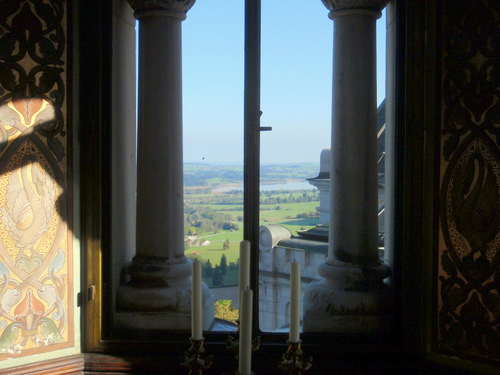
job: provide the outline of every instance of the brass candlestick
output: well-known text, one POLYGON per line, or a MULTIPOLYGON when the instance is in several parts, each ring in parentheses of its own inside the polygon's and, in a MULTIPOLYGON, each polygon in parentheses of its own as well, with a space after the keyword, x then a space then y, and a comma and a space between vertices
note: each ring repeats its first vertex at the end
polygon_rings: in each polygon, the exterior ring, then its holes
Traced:
MULTIPOLYGON (((238 327, 236 331, 234 336, 229 335, 227 338, 226 343, 226 349, 236 354, 236 358, 238 357, 239 347, 239 320, 237 320, 238 327)), ((252 339, 252 352, 257 351, 260 347, 260 336, 254 336, 252 339)))
MULTIPOLYGON (((235 335, 236 336, 228 336, 228 337, 226 341, 226 349, 227 349, 232 352, 235 353, 235 357, 238 361, 239 355, 239 327, 238 325, 238 330, 235 335)), ((252 340, 252 352, 257 351, 260 347, 260 336, 255 336, 252 340)), ((239 371, 236 371, 235 375, 240 375, 239 371)), ((251 375, 256 375, 255 374, 252 370, 251 375)))
POLYGON ((189 374, 202 374, 202 371, 207 369, 211 367, 213 360, 213 355, 203 356, 205 350, 203 346, 204 338, 200 340, 195 340, 190 338, 191 345, 189 349, 184 353, 183 360, 180 365, 189 369, 189 374))
POLYGON ((287 342, 289 346, 285 354, 283 354, 279 367, 290 374, 295 374, 299 375, 306 371, 310 369, 312 365, 312 356, 305 358, 302 351, 301 346, 301 341, 294 343, 287 342))
MULTIPOLYGON (((226 342, 226 349, 236 354, 236 358, 238 357, 239 349, 239 335, 237 331, 235 336, 228 336, 226 342)), ((257 351, 260 347, 260 336, 256 336, 252 338, 252 352, 257 351)))
POLYGON ((236 332, 236 333, 233 337, 232 335, 228 335, 226 342, 226 349, 234 353, 238 353, 239 337, 238 332, 236 332))

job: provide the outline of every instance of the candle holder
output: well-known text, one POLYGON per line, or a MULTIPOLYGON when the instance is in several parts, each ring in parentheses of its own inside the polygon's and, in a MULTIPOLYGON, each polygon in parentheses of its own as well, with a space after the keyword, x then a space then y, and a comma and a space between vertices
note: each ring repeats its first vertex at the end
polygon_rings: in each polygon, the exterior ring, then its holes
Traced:
POLYGON ((285 354, 282 355, 281 361, 279 365, 280 369, 284 370, 290 374, 296 374, 298 375, 310 369, 312 365, 312 356, 305 358, 302 351, 301 346, 301 340, 296 343, 291 343, 287 340, 288 348, 285 354))
POLYGON ((226 349, 229 350, 229 351, 238 354, 239 338, 237 334, 235 336, 229 335, 226 340, 226 349))
POLYGON ((191 345, 189 349, 184 353, 183 360, 180 365, 190 370, 189 371, 189 374, 202 374, 202 371, 207 369, 211 367, 213 360, 213 355, 203 356, 205 350, 203 346, 204 338, 200 340, 195 340, 190 338, 191 345))
MULTIPOLYGON (((239 349, 239 331, 237 331, 235 335, 236 336, 228 336, 226 340, 226 349, 236 354, 236 358, 238 357, 239 349)), ((260 347, 260 336, 256 336, 252 338, 252 352, 253 352, 257 351, 260 347)))
POLYGON ((240 322, 238 318, 236 321, 237 327, 236 331, 234 335, 228 335, 226 341, 226 349, 237 354, 238 352, 239 336, 240 322))

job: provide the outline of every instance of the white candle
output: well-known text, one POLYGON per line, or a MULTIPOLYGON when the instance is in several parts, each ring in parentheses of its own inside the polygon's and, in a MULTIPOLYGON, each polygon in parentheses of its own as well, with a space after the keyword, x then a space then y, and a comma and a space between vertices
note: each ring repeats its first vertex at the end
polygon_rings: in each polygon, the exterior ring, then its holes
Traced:
POLYGON ((290 269, 290 311, 289 334, 289 343, 298 343, 300 340, 300 315, 301 305, 300 294, 301 282, 300 267, 300 263, 296 262, 292 262, 290 269))
POLYGON ((192 306, 192 314, 191 318, 192 332, 192 340, 201 340, 203 336, 202 327, 202 269, 200 261, 194 261, 192 264, 192 306))
POLYGON ((240 318, 239 355, 239 375, 251 375, 251 362, 252 340, 252 319, 253 297, 253 292, 250 288, 246 288, 241 294, 240 318))
POLYGON ((239 270, 239 308, 241 312, 241 295, 243 291, 250 287, 250 242, 246 240, 240 242, 240 247, 239 270))

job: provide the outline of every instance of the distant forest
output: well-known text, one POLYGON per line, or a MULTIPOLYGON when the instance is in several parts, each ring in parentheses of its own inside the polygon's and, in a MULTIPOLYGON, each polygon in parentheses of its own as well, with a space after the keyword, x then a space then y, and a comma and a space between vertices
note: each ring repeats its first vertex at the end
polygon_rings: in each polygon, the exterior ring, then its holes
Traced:
POLYGON ((235 223, 231 221, 231 215, 219 212, 209 207, 201 207, 203 206, 194 207, 189 205, 185 205, 184 210, 184 216, 185 218, 184 227, 186 231, 186 235, 193 235, 210 232, 217 232, 221 230, 238 230, 239 226, 235 223))

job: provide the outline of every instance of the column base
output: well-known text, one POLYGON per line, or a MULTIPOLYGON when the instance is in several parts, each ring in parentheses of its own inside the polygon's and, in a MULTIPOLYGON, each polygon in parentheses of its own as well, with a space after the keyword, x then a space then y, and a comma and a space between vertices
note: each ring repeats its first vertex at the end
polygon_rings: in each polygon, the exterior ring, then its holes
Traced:
POLYGON ((388 267, 383 265, 377 266, 369 270, 358 267, 341 264, 332 265, 324 263, 320 266, 319 273, 325 278, 309 285, 304 294, 304 309, 303 332, 371 333, 390 333, 391 325, 393 311, 392 292, 382 281, 388 274, 388 267))
MULTIPOLYGON (((131 264, 127 265, 123 270, 124 280, 118 289, 116 305, 115 324, 123 327, 145 329, 166 329, 187 330, 191 329, 191 263, 185 259, 173 264, 165 262, 161 259, 145 257, 136 257, 131 264)), ((207 285, 203 282, 202 286, 203 328, 208 329, 214 321, 214 299, 207 285)))

